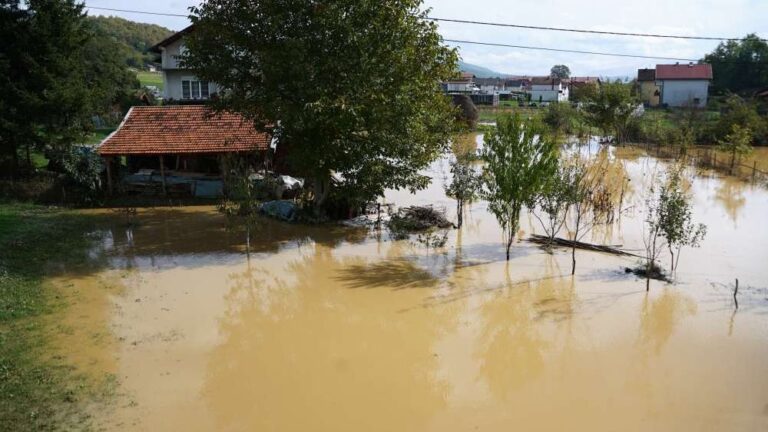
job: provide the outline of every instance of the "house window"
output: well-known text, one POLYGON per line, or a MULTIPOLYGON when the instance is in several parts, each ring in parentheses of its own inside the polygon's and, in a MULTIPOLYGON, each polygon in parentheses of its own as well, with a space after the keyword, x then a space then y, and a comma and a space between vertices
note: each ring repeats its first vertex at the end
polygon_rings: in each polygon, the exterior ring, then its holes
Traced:
POLYGON ((208 99, 210 94, 209 89, 209 83, 206 81, 201 81, 193 79, 182 79, 182 99, 208 99))

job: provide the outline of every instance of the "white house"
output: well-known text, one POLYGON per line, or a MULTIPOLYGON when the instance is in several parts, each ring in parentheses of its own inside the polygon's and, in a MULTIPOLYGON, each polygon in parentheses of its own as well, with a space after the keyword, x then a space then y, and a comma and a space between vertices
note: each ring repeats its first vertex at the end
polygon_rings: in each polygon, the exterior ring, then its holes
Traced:
POLYGON ((661 104, 673 107, 691 106, 696 107, 706 107, 708 100, 708 89, 713 76, 712 66, 708 64, 691 64, 657 65, 655 74, 656 84, 659 90, 661 104))
POLYGON ((475 77, 472 73, 462 72, 460 77, 444 82, 443 85, 444 90, 448 93, 470 93, 479 89, 475 86, 475 77))
POLYGON ((204 81, 196 78, 192 72, 181 67, 178 57, 185 51, 184 36, 193 31, 193 26, 190 26, 174 34, 150 48, 150 51, 161 54, 161 65, 164 83, 163 98, 167 100, 187 101, 200 100, 206 100, 218 92, 219 88, 215 83, 204 81))
POLYGON ((535 77, 531 79, 531 101, 536 103, 541 102, 561 102, 568 101, 569 95, 569 90, 567 85, 560 79, 548 77, 535 77))

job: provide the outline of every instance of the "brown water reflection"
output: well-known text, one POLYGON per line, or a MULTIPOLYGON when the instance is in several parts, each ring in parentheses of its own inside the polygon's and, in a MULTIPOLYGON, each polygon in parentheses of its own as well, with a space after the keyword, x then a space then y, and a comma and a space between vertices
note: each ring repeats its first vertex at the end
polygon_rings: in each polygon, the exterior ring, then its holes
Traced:
MULTIPOLYGON (((768 393, 768 253, 762 240, 768 239, 768 191, 745 185, 741 209, 731 216, 727 205, 714 197, 729 180, 716 176, 693 179, 694 218, 710 225, 710 235, 700 249, 683 252, 676 285, 654 284, 646 295, 644 284, 622 270, 635 260, 579 251, 576 277, 570 277, 570 252, 559 250, 549 255, 531 243, 514 244, 512 261, 505 262, 499 228, 480 201, 468 209, 465 228, 451 234, 446 249, 429 252, 419 245, 340 227, 305 227, 264 220, 252 237, 246 254, 243 228, 232 227, 210 207, 147 211, 140 213, 135 227, 116 222, 103 233, 105 240, 94 253, 103 254, 110 264, 101 272, 68 280, 83 295, 62 321, 88 330, 61 339, 58 349, 77 363, 116 373, 121 395, 101 417, 100 425, 109 430, 450 431, 485 430, 588 430, 592 431, 767 430, 768 393), (738 314, 734 317, 728 284, 738 274, 744 286, 738 314), (88 335, 100 330, 104 343, 94 343, 88 335)), ((621 224, 595 232, 594 238, 631 248, 640 246, 642 211, 636 208, 622 216, 621 224)), ((643 181, 655 161, 640 153, 622 159, 623 149, 610 149, 632 180, 629 207, 641 201, 643 181)), ((399 203, 432 202, 454 208, 442 192, 440 164, 431 170, 436 182, 421 194, 390 193, 399 203)), ((523 214, 525 233, 536 232, 534 220, 523 214)))

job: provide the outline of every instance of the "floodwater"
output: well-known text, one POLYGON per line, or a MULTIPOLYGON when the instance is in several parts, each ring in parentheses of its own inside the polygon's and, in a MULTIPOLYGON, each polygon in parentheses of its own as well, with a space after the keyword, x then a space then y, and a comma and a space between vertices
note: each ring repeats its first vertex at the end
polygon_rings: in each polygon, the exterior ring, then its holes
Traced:
MULTIPOLYGON (((73 299, 61 318, 57 349, 88 374, 114 374, 117 388, 114 400, 96 413, 97 424, 106 430, 131 431, 471 431, 475 430, 574 431, 750 431, 768 429, 768 189, 709 172, 691 172, 695 220, 709 225, 709 233, 699 249, 684 249, 674 284, 653 281, 647 294, 644 281, 623 271, 637 259, 578 251, 576 277, 570 277, 570 250, 558 250, 550 254, 524 240, 513 245, 511 261, 505 262, 500 228, 481 201, 470 205, 462 231, 451 231, 445 249, 428 249, 416 241, 391 241, 386 234, 337 226, 309 227, 262 220, 247 248, 243 229, 231 226, 211 207, 141 210, 133 227, 117 217, 92 253, 105 259, 104 268, 91 274, 73 274, 52 281, 73 299), (731 284, 739 277, 739 309, 735 310, 731 284)), ((585 241, 618 244, 629 250, 642 249, 642 189, 652 172, 664 165, 635 148, 607 149, 631 180, 622 216, 612 227, 595 229, 585 241)), ((431 204, 445 207, 452 218, 454 205, 441 191, 448 164, 440 160, 432 166, 433 186, 415 195, 392 191, 386 198, 400 205, 431 204)), ((536 220, 524 213, 520 238, 541 230, 536 220)))

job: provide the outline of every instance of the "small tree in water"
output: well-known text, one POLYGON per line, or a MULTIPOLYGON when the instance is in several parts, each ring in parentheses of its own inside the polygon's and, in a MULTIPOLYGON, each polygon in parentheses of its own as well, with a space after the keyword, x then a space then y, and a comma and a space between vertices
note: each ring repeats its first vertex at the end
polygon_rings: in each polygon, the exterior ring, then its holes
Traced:
POLYGON ((730 164, 729 173, 732 175, 737 157, 750 154, 752 150, 751 144, 752 140, 752 131, 748 128, 743 127, 737 124, 734 124, 731 129, 731 133, 726 136, 724 140, 720 141, 718 148, 718 151, 726 153, 730 155, 730 164))
POLYGON ((446 195, 456 200, 457 223, 457 227, 461 228, 463 224, 463 211, 466 203, 470 203, 479 197, 482 186, 482 178, 479 172, 472 166, 471 162, 468 158, 457 156, 451 163, 451 167, 452 181, 445 188, 446 195))
POLYGON ((690 200, 684 191, 682 185, 682 167, 673 167, 668 170, 664 183, 659 187, 659 179, 654 177, 650 190, 650 196, 646 201, 646 212, 644 242, 646 257, 645 273, 646 277, 646 289, 648 291, 651 277, 661 278, 661 269, 656 263, 665 245, 671 253, 671 263, 670 270, 677 268, 681 249, 685 246, 697 247, 706 234, 706 224, 693 224, 690 200), (674 255, 677 250, 677 259, 674 255))
POLYGON ((498 220, 506 235, 506 257, 509 261, 509 251, 519 226, 520 213, 523 205, 532 201, 539 193, 544 185, 557 170, 557 154, 555 142, 545 136, 543 129, 535 120, 525 121, 517 113, 513 117, 505 116, 498 119, 496 129, 486 135, 482 157, 485 162, 484 173, 487 190, 484 195, 489 204, 488 208, 498 220))
POLYGON ((551 248, 555 238, 566 222, 568 211, 574 200, 578 171, 576 166, 572 164, 559 164, 555 174, 546 181, 541 191, 527 207, 534 209, 532 213, 540 223, 548 239, 547 248, 551 248))
POLYGON ((678 266, 681 249, 685 246, 698 247, 706 234, 708 228, 703 224, 694 224, 692 220, 692 213, 690 199, 682 187, 682 167, 675 167, 669 170, 667 184, 661 189, 660 198, 660 210, 662 234, 666 240, 671 257, 670 270, 675 271, 678 266))

